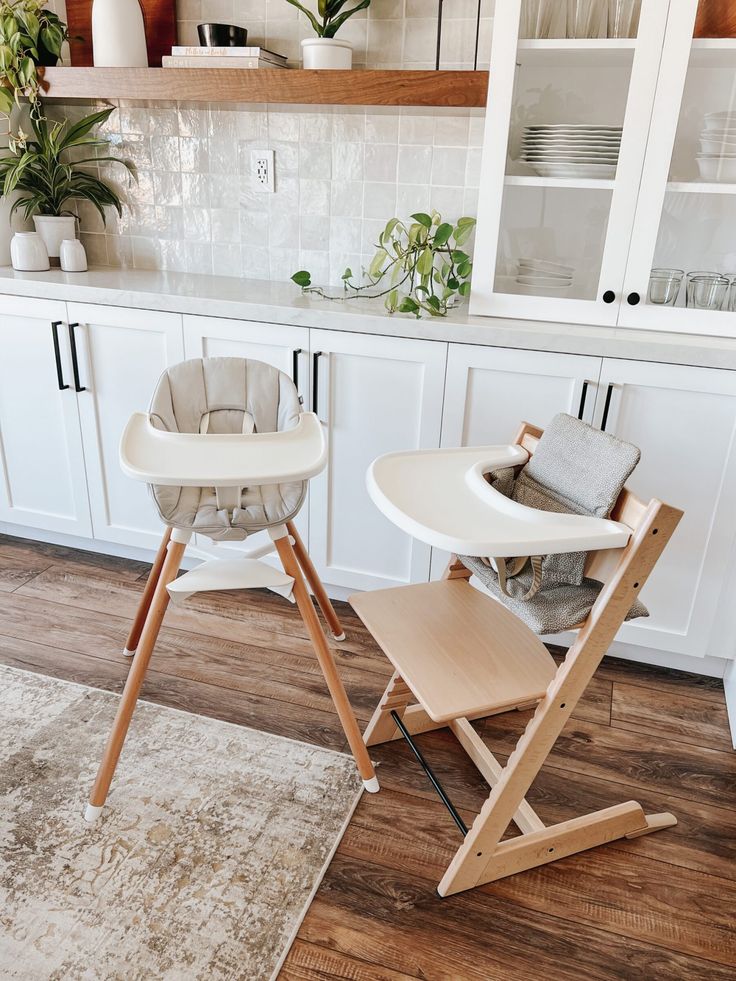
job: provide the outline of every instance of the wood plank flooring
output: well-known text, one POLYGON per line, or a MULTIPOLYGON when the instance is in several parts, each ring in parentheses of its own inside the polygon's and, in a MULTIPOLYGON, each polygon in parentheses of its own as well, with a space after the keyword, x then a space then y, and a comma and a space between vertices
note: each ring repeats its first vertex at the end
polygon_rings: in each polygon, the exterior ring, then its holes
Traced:
MULTIPOLYGON (((717 680, 606 659, 528 796, 544 821, 552 823, 630 799, 638 799, 648 811, 672 810, 680 820, 676 828, 634 840, 616 843, 441 901, 434 890, 458 842, 457 832, 402 743, 374 749, 382 793, 364 796, 305 920, 281 975, 283 981, 338 978, 353 981, 481 981, 584 979, 715 979, 736 979, 736 754, 731 748, 721 682, 717 680)), ((143 692, 148 700, 338 749, 346 748, 301 622, 293 608, 272 594, 257 592, 201 596, 169 611, 143 692)), ((0 536, 0 663, 119 692, 130 664, 120 654, 148 569, 143 564, 0 536)), ((348 639, 334 649, 359 720, 366 723, 391 672, 381 654, 349 608, 338 604, 348 639)), ((421 736, 422 747, 468 822, 484 800, 485 785, 446 731, 421 736)), ((503 761, 528 720, 530 713, 510 713, 481 722, 479 730, 503 761)))

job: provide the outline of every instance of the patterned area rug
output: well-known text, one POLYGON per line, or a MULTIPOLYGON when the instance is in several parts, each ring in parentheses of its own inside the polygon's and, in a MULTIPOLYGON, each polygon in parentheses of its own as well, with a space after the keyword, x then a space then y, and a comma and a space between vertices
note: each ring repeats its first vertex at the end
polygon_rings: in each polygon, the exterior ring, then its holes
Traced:
POLYGON ((80 979, 233 979, 257 981, 276 974, 359 797, 360 782, 350 757, 309 745, 143 702, 139 703, 104 813, 95 826, 83 822, 83 808, 117 705, 114 695, 0 666, 0 977, 28 981, 80 979))

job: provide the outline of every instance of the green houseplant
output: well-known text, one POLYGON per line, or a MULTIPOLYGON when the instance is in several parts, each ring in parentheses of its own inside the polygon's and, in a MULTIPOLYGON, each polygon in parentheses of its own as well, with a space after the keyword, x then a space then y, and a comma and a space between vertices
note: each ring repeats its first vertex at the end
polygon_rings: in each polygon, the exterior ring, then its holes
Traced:
POLYGON ((92 132, 106 121, 115 109, 111 107, 86 116, 72 125, 68 120, 51 123, 41 115, 31 118, 32 135, 21 134, 11 139, 9 148, 0 158, 0 191, 4 197, 18 192, 10 213, 20 210, 26 219, 33 216, 37 231, 45 241, 50 258, 58 256, 61 239, 76 237, 76 218, 69 208, 74 201, 89 201, 106 223, 105 208, 112 207, 121 215, 122 203, 116 190, 89 170, 89 164, 116 163, 135 177, 135 170, 131 163, 103 152, 110 145, 107 138, 92 132))
POLYGON ((373 298, 382 297, 389 313, 399 312, 414 314, 418 319, 424 313, 434 316, 445 316, 457 298, 469 296, 472 265, 470 257, 462 248, 473 232, 477 220, 470 217, 460 217, 455 224, 444 222, 438 211, 431 214, 421 213, 413 214, 410 221, 402 221, 395 217, 390 219, 379 237, 376 253, 366 273, 367 283, 355 283, 352 269, 346 269, 342 277, 344 288, 342 297, 331 296, 326 290, 312 284, 310 272, 303 270, 290 277, 305 292, 331 299, 360 297, 373 298))
POLYGON ((334 37, 346 21, 359 11, 369 7, 371 0, 317 0, 317 12, 313 13, 298 0, 286 0, 304 14, 317 36, 302 41, 303 65, 304 69, 350 69, 352 65, 352 45, 347 41, 334 37), (348 2, 354 2, 353 6, 345 9, 348 2))
POLYGON ((39 97, 40 80, 39 67, 55 65, 59 58, 63 44, 69 37, 66 25, 54 12, 46 9, 40 0, 0 0, 0 113, 9 116, 14 106, 19 104, 21 95, 28 98, 32 116, 38 116, 41 112, 39 97))

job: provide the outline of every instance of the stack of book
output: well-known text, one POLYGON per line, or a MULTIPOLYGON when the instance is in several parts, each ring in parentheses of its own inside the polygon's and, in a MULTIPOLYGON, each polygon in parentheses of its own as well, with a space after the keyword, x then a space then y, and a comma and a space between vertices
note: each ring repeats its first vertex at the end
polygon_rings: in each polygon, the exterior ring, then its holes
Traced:
POLYGON ((234 47, 173 46, 171 56, 162 57, 162 67, 167 68, 238 68, 249 69, 266 68, 270 69, 287 68, 287 58, 258 46, 234 47))

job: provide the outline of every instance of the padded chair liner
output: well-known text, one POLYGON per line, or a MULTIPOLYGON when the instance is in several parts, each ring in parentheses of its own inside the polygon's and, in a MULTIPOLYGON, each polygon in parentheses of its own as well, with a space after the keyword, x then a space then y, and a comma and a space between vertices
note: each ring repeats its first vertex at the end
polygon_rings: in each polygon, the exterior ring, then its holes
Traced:
MULTIPOLYGON (((238 358, 208 358, 185 361, 166 370, 160 378, 149 408, 151 424, 162 431, 186 433, 212 433, 273 432, 290 430, 298 424, 301 407, 297 390, 289 376, 264 363, 238 358)), ((243 541, 249 534, 293 520, 306 497, 307 481, 243 488, 238 506, 232 509, 218 508, 216 488, 212 487, 178 487, 149 485, 160 518, 170 527, 193 531, 217 541, 243 541)))

